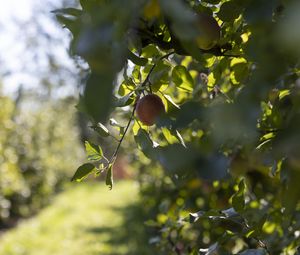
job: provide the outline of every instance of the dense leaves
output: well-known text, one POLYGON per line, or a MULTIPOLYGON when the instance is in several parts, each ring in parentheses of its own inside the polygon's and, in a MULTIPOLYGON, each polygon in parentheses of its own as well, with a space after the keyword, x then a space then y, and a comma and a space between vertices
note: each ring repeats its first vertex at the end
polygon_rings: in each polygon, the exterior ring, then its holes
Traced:
POLYGON ((298 27, 300 6, 297 1, 274 1, 172 0, 127 1, 125 9, 122 1, 94 1, 82 0, 80 9, 76 11, 67 9, 57 11, 58 19, 73 33, 72 52, 80 56, 89 64, 91 72, 84 87, 83 100, 84 108, 92 119, 92 126, 97 127, 99 121, 105 123, 109 116, 127 120, 128 125, 120 127, 115 151, 103 165, 107 172, 106 183, 112 188, 112 165, 120 147, 125 147, 128 155, 139 171, 138 176, 144 201, 143 206, 150 218, 146 225, 153 228, 153 237, 149 241, 158 247, 160 254, 293 254, 299 244, 299 170, 300 87, 299 54, 300 35, 298 27), (166 114, 160 117, 152 128, 146 127, 135 117, 136 101, 151 92, 160 96, 166 108, 166 114), (217 43, 208 40, 213 26, 210 21, 212 17, 221 29, 221 37, 217 43), (200 49, 199 41, 215 46, 200 49))

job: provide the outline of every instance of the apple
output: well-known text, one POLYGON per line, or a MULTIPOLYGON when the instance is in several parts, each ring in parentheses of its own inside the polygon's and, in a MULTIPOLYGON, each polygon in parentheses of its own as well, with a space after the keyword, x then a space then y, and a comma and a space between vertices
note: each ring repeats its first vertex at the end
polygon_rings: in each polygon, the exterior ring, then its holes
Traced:
POLYGON ((219 42, 221 34, 221 30, 216 20, 211 16, 205 13, 198 13, 197 16, 196 28, 199 33, 199 34, 196 39, 196 42, 199 48, 204 50, 208 50, 212 48, 219 42))
POLYGON ((145 125, 149 126, 153 125, 159 116, 160 115, 165 112, 165 108, 163 103, 160 97, 154 94, 149 94, 139 99, 137 103, 136 109, 136 113, 139 120, 145 125))

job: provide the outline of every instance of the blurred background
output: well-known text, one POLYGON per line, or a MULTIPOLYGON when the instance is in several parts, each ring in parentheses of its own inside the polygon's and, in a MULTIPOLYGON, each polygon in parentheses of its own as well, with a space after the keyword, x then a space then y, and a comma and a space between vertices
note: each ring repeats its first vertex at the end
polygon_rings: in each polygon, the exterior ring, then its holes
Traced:
MULTIPOLYGON (((80 85, 87 72, 87 66, 79 60, 69 57, 68 50, 71 36, 68 30, 62 28, 51 11, 66 6, 77 6, 77 2, 72 0, 13 0, 1 2, 0 12, 0 184, 0 255, 22 254, 127 254, 129 247, 133 252, 137 245, 134 234, 131 242, 126 234, 132 231, 141 237, 143 233, 138 233, 141 229, 127 217, 135 217, 138 208, 133 208, 137 198, 137 187, 128 181, 121 181, 118 189, 111 191, 101 182, 96 181, 79 184, 70 183, 70 179, 79 165, 85 159, 83 142, 89 134, 85 118, 77 112, 75 107, 80 90, 80 85)), ((115 167, 120 169, 119 177, 126 177, 126 158, 119 160, 115 167)))
POLYGON ((41 3, 34 1, 12 1, 8 4, 3 4, 0 15, 1 50, 0 61, 0 82, 1 118, 0 169, 1 176, 0 183, 0 222, 2 227, 13 225, 15 218, 28 216, 47 203, 50 196, 58 190, 64 179, 71 174, 76 165, 82 158, 78 137, 80 132, 76 126, 76 119, 74 106, 78 91, 78 80, 80 69, 68 55, 67 49, 69 35, 59 27, 50 11, 62 5, 62 1, 48 1, 41 3))

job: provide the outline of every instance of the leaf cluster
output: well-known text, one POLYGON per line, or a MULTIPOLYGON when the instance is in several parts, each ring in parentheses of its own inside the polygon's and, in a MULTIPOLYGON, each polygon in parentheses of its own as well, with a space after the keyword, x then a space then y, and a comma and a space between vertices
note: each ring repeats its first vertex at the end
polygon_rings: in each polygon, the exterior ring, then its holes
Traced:
MULTIPOLYGON (((127 1, 127 6, 121 1, 82 1, 80 10, 66 9, 57 11, 58 18, 73 34, 72 53, 80 56, 90 65, 90 73, 82 97, 82 110, 91 116, 93 126, 97 127, 99 121, 105 124, 107 119, 117 113, 128 120, 126 126, 110 125, 117 130, 116 151, 106 162, 107 175, 106 184, 112 185, 112 172, 110 167, 125 138, 134 136, 125 149, 138 154, 129 156, 140 171, 137 177, 141 184, 145 210, 150 214, 148 225, 154 229, 154 237, 150 240, 164 254, 285 254, 296 251, 299 244, 299 211, 300 149, 299 145, 300 111, 300 93, 299 50, 300 36, 295 27, 300 18, 295 14, 300 7, 298 1, 271 1, 207 0, 199 1, 167 0, 127 1), (215 47, 209 50, 200 50, 195 42, 198 35, 193 26, 196 13, 205 13, 214 17, 221 29, 221 39, 215 47), (136 103, 139 98, 152 92, 160 96, 166 107, 166 114, 159 119, 154 127, 145 127, 135 116, 136 103)), ((88 160, 101 159, 101 149, 90 144, 92 149, 87 148, 88 160)), ((95 169, 89 164, 79 169, 74 178, 80 179, 95 169)), ((109 130, 101 124, 100 133, 108 134, 109 130)))

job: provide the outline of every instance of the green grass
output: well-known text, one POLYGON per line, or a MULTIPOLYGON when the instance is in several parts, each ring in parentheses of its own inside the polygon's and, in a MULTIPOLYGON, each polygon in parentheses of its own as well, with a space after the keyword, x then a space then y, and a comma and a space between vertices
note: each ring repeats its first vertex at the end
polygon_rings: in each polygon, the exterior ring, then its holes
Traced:
POLYGON ((9 231, 0 237, 0 255, 105 255, 138 254, 142 255, 153 254, 148 246, 145 235, 145 231, 138 201, 138 190, 136 184, 128 181, 116 182, 113 190, 109 191, 107 187, 102 183, 92 183, 74 184, 65 191, 56 197, 51 205, 43 210, 36 216, 19 224, 16 228, 9 231))

